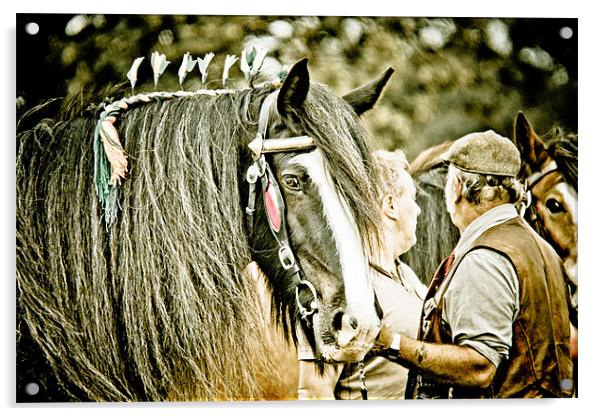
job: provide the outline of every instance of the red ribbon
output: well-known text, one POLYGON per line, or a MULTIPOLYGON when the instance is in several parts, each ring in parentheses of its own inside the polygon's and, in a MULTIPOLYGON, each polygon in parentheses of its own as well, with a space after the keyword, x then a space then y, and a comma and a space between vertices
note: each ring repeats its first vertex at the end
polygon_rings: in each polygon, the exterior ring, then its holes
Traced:
POLYGON ((276 232, 280 232, 281 222, 281 217, 279 207, 277 201, 275 192, 271 183, 268 182, 267 187, 264 193, 264 197, 266 208, 268 218, 272 227, 276 232))

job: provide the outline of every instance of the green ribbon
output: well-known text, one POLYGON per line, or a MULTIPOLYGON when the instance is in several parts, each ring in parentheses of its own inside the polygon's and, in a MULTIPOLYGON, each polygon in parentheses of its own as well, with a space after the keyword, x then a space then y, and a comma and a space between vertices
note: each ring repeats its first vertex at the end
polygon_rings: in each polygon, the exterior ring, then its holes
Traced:
POLYGON ((109 113, 105 111, 102 112, 95 128, 93 148, 94 156, 94 181, 97 195, 104 214, 104 219, 107 230, 113 225, 117 218, 118 211, 121 207, 119 202, 120 188, 111 184, 111 167, 105 152, 101 137, 102 122, 108 117, 118 115, 119 111, 113 111, 109 113))

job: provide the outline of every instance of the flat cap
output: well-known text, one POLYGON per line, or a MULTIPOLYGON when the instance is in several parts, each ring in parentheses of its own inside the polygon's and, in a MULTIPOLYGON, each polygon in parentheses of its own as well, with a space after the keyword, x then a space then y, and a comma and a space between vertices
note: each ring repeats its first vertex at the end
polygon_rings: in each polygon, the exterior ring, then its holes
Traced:
POLYGON ((519 172, 521 163, 520 154, 518 150, 511 140, 498 134, 491 130, 483 132, 470 133, 456 140, 453 145, 440 157, 445 161, 451 164, 462 170, 473 173, 515 177, 519 172))

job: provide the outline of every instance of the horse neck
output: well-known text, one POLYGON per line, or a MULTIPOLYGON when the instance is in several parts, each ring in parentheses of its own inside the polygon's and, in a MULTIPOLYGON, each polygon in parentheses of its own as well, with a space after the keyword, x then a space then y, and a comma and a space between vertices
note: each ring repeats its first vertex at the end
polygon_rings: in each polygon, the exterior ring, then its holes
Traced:
POLYGON ((452 222, 446 207, 444 190, 447 172, 447 167, 443 165, 438 165, 427 171, 413 176, 418 190, 416 201, 422 211, 417 220, 416 237, 416 244, 406 253, 401 256, 402 260, 412 268, 423 283, 428 284, 440 262, 450 254, 459 239, 460 233, 456 226, 452 222))

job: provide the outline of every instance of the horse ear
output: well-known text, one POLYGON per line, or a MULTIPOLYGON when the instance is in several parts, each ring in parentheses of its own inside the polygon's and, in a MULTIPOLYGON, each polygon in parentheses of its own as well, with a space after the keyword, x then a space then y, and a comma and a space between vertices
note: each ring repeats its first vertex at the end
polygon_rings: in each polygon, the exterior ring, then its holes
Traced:
POLYGON ((536 133, 523 113, 519 111, 515 119, 514 132, 514 141, 521 155, 521 158, 532 167, 537 168, 546 159, 547 155, 546 147, 544 143, 536 133))
POLYGON ((360 115, 369 110, 375 105, 389 79, 394 72, 394 68, 389 68, 384 72, 383 72, 379 78, 350 92, 343 97, 354 109, 357 115, 360 115))
POLYGON ((309 73, 307 67, 308 58, 304 58, 293 65, 285 79, 278 95, 277 104, 278 113, 283 116, 289 113, 292 109, 300 107, 306 99, 309 90, 310 80, 309 73))

